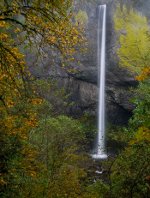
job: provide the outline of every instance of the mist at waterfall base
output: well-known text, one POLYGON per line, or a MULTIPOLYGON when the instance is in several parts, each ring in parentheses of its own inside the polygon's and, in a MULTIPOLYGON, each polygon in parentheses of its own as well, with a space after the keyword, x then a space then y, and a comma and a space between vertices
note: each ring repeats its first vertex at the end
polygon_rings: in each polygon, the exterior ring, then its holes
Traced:
POLYGON ((105 54, 106 36, 106 5, 99 5, 98 8, 98 21, 97 40, 97 56, 98 74, 98 85, 99 89, 98 98, 98 136, 96 146, 96 153, 91 156, 95 159, 105 159, 107 158, 107 154, 105 152, 105 54))

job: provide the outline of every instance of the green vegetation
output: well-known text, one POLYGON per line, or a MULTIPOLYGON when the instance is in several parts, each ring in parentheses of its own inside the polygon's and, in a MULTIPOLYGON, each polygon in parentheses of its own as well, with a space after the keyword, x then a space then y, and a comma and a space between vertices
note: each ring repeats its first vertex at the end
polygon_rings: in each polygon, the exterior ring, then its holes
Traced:
MULTIPOLYGON (((80 138, 80 141, 84 139, 84 130, 80 127, 78 122, 64 116, 54 117, 59 114, 54 105, 54 99, 51 97, 52 104, 48 104, 45 93, 49 92, 49 86, 46 81, 35 81, 34 77, 30 74, 28 66, 26 65, 25 56, 22 51, 35 47, 38 52, 38 56, 42 56, 42 49, 49 46, 58 52, 64 63, 72 60, 75 52, 75 48, 79 47, 83 40, 82 31, 77 25, 72 23, 71 5, 71 1, 40 1, 36 0, 32 1, 13 1, 1 1, 0 4, 0 60, 0 108, 1 112, 0 116, 1 132, 1 176, 0 180, 1 188, 1 197, 46 197, 50 190, 54 191, 48 197, 55 197, 57 184, 63 182, 66 186, 60 196, 61 189, 58 193, 58 197, 67 196, 67 193, 73 193, 73 190, 67 192, 67 182, 71 189, 79 188, 79 182, 80 178, 84 177, 84 172, 77 163, 79 156, 76 150, 77 143, 79 144, 77 137, 80 138), (70 184, 70 176, 75 179, 70 184), (52 169, 57 169, 57 171, 52 172, 52 169), (55 155, 59 151, 60 156, 55 155), (66 174, 66 181, 63 180, 66 174), (54 155, 57 159, 53 159, 54 155), (53 189, 50 188, 53 184, 53 189)), ((56 99, 63 93, 55 91, 56 99)), ((53 88, 54 90, 54 84, 50 83, 53 88)))
POLYGON ((82 26, 86 26, 88 22, 88 16, 86 12, 87 11, 78 10, 80 11, 76 14, 75 19, 76 23, 80 24, 82 26))
POLYGON ((149 52, 150 50, 148 33, 149 29, 148 23, 146 17, 145 17, 131 9, 129 13, 128 12, 126 7, 124 7, 122 11, 118 8, 116 11, 114 18, 115 22, 115 28, 119 35, 119 43, 121 47, 119 48, 118 53, 119 59, 120 57, 120 62, 121 66, 126 67, 133 72, 140 73, 141 75, 141 71, 147 68, 149 68, 150 56, 149 52))
POLYGON ((150 107, 149 103, 150 95, 149 89, 150 85, 150 72, 149 61, 150 57, 149 50, 150 43, 148 31, 149 29, 148 24, 145 17, 133 10, 131 10, 128 12, 125 6, 122 11, 118 7, 114 19, 115 27, 119 37, 119 41, 120 47, 118 50, 118 55, 120 59, 120 66, 126 67, 137 75, 136 78, 139 82, 138 86, 135 90, 135 94, 134 103, 136 107, 130 120, 128 128, 124 129, 124 141, 127 145, 113 163, 111 170, 110 179, 111 183, 110 190, 111 197, 133 197, 137 198, 144 197, 148 197, 149 189, 149 176, 150 170, 149 166, 150 160, 150 127, 149 123, 150 115, 150 107))

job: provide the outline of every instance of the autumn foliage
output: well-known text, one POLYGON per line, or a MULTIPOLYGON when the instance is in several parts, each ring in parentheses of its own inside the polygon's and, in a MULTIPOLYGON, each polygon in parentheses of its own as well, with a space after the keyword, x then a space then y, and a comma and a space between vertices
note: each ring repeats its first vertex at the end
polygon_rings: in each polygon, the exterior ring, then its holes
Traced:
POLYGON ((48 1, 47 0, 41 1, 36 0, 32 1, 24 1, 16 0, 14 1, 1 1, 0 4, 0 61, 0 103, 1 147, 1 177, 0 182, 2 189, 1 197, 29 197, 30 191, 29 189, 31 181, 39 177, 40 172, 39 167, 43 165, 37 161, 38 153, 35 145, 32 144, 30 137, 32 130, 38 127, 40 118, 38 110, 45 100, 39 96, 39 95, 31 83, 34 79, 31 75, 25 59, 24 50, 33 46, 35 46, 39 52, 38 56, 42 56, 42 49, 48 46, 57 50, 64 63, 73 60, 75 50, 83 41, 83 31, 76 25, 72 23, 71 4, 72 2, 68 0, 48 1))

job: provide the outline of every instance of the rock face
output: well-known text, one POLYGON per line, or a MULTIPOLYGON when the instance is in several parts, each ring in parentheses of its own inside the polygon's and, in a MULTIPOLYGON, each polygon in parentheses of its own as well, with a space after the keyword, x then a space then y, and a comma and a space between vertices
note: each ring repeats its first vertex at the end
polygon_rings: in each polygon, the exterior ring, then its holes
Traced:
MULTIPOLYGON (((93 116, 97 115, 98 92, 97 83, 97 20, 97 8, 99 4, 107 4, 107 29, 106 52, 106 108, 107 112, 106 113, 108 122, 116 124, 125 124, 131 115, 134 107, 130 101, 132 94, 129 90, 132 86, 136 86, 136 83, 134 79, 127 71, 123 69, 118 67, 118 60, 116 54, 116 35, 113 28, 113 14, 115 7, 115 3, 111 0, 107 0, 87 1, 83 3, 83 1, 75 0, 75 9, 80 9, 87 12, 88 18, 88 23, 86 29, 86 35, 88 42, 88 49, 86 53, 77 55, 80 62, 79 71, 75 74, 68 74, 59 67, 59 63, 55 64, 54 68, 50 67, 50 61, 49 57, 44 60, 44 66, 39 62, 41 70, 38 73, 36 69, 32 68, 31 69, 35 76, 42 77, 47 77, 51 76, 59 78, 59 83, 61 80, 61 87, 65 87, 65 89, 70 93, 70 100, 74 102, 73 106, 69 108, 69 113, 75 116, 79 116, 86 112, 93 116)), ((33 59, 33 57, 28 57, 29 60, 33 59)))
POLYGON ((132 111, 134 108, 130 100, 133 95, 129 89, 137 84, 132 76, 125 69, 119 68, 118 63, 118 59, 116 53, 116 35, 113 28, 113 14, 115 9, 115 5, 114 1, 106 0, 100 1, 100 0, 93 3, 87 3, 83 5, 80 4, 80 9, 86 11, 88 15, 88 26, 86 30, 86 34, 88 41, 89 46, 88 47, 88 52, 84 55, 80 55, 80 60, 81 64, 80 66, 80 70, 77 74, 73 75, 72 81, 72 85, 73 89, 78 97, 72 97, 76 105, 71 111, 71 113, 84 112, 87 112, 92 115, 97 115, 98 92, 97 83, 97 70, 98 72, 97 63, 97 20, 98 22, 97 15, 97 8, 99 4, 107 4, 107 29, 106 52, 106 109, 107 121, 116 124, 123 124, 127 123, 128 119, 132 115, 132 111), (76 112, 76 108, 78 111, 76 112))

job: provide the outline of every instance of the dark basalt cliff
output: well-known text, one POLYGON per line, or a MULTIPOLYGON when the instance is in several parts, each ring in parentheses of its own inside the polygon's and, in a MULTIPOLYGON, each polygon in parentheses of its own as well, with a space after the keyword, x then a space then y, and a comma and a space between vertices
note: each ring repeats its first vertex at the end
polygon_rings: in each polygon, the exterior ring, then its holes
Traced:
MULTIPOLYGON (((113 13, 115 9, 115 5, 114 1, 106 0, 101 1, 101 0, 97 1, 82 3, 79 1, 75 1, 75 9, 80 9, 87 12, 88 18, 88 23, 86 27, 86 35, 88 42, 88 51, 84 54, 78 54, 77 57, 80 61, 79 70, 76 74, 69 74, 62 70, 59 66, 59 61, 54 67, 50 66, 52 65, 50 57, 52 56, 52 52, 49 52, 49 56, 44 59, 43 64, 39 61, 37 63, 40 69, 38 71, 35 67, 31 67, 31 71, 33 72, 35 76, 42 78, 43 77, 52 77, 59 80, 59 84, 63 87, 70 93, 70 100, 74 102, 74 105, 68 108, 71 115, 78 116, 86 112, 93 116, 97 116, 97 105, 98 99, 97 95, 98 91, 97 84, 97 19, 97 8, 99 4, 107 3, 107 30, 106 53, 106 110, 107 120, 112 123, 117 124, 125 124, 131 115, 134 107, 130 101, 132 97, 132 93, 130 92, 130 88, 137 85, 134 79, 125 69, 118 67, 118 59, 116 53, 117 46, 116 45, 116 35, 114 31, 113 24, 113 13)), ((32 66, 35 61, 34 58, 30 56, 27 57, 27 58, 32 66)))

